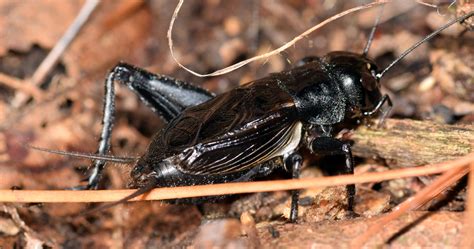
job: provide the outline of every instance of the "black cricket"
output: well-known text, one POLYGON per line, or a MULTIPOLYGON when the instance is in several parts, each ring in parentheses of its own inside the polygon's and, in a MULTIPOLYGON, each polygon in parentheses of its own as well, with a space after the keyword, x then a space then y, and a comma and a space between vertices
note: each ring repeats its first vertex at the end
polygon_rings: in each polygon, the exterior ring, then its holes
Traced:
MULTIPOLYGON (((302 60, 297 67, 253 81, 224 93, 216 95, 194 85, 165 76, 154 74, 128 64, 120 63, 112 69, 105 82, 103 127, 97 156, 86 189, 96 189, 106 161, 127 163, 134 162, 131 187, 139 190, 119 202, 123 202, 148 191, 157 186, 166 187, 247 181, 270 174, 278 167, 283 167, 294 179, 299 177, 303 159, 299 152, 299 148, 306 147, 313 153, 321 155, 345 155, 345 174, 353 174, 354 166, 350 145, 334 137, 340 130, 382 112, 380 123, 386 117, 392 105, 389 96, 381 94, 379 81, 386 71, 417 47, 456 22, 461 22, 474 15, 473 11, 450 22, 415 44, 381 72, 367 54, 376 26, 375 24, 363 54, 347 52, 332 52, 322 57, 309 57, 302 60), (155 134, 145 153, 138 160, 106 156, 110 148, 110 140, 114 118, 114 82, 120 82, 136 93, 140 99, 167 123, 166 127, 155 134), (384 109, 384 102, 389 106, 384 109)), ((298 191, 292 191, 290 222, 296 221, 298 208, 298 191)), ((356 186, 348 184, 348 209, 352 210, 356 186)))

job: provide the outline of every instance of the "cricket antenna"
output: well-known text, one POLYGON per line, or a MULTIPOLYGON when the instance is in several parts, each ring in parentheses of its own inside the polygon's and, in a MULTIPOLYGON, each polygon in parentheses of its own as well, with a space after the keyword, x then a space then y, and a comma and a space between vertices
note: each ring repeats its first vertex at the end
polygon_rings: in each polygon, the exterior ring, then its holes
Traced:
POLYGON ((410 53, 415 49, 425 42, 428 41, 438 34, 452 25, 458 22, 462 22, 471 17, 474 16, 474 11, 472 11, 472 12, 452 20, 438 29, 433 32, 421 40, 416 43, 411 47, 404 52, 388 66, 381 72, 376 75, 377 79, 381 79, 386 72, 402 59, 410 53))
POLYGON ((157 179, 153 177, 145 186, 138 189, 136 191, 129 195, 117 201, 102 205, 80 213, 77 217, 84 216, 93 213, 101 211, 126 202, 136 197, 146 193, 150 191, 156 187, 157 183, 157 179))
POLYGON ((30 145, 23 145, 27 148, 36 150, 49 153, 55 154, 80 158, 84 158, 97 160, 101 160, 118 163, 123 164, 130 164, 135 162, 140 158, 134 157, 122 157, 107 155, 101 155, 88 153, 76 152, 65 151, 55 150, 37 147, 30 145))
POLYGON ((378 25, 382 16, 384 7, 386 5, 381 5, 380 7, 380 11, 376 18, 375 22, 372 28, 368 38, 367 43, 362 54, 365 58, 367 55, 371 45, 374 38, 375 32, 378 25))

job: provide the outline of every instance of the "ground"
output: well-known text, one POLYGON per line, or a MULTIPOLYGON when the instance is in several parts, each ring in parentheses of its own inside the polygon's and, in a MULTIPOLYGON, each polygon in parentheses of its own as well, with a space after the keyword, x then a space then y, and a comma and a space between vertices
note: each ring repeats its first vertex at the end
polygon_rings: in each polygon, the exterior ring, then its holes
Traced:
MULTIPOLYGON (((171 58, 166 37, 170 20, 177 1, 103 1, 62 56, 52 73, 35 87, 26 83, 78 13, 84 1, 34 0, 18 1, 0 1, 0 136, 0 189, 63 189, 81 184, 90 162, 29 150, 21 145, 27 143, 40 147, 70 151, 95 152, 101 124, 103 81, 109 70, 121 60, 155 72, 184 80, 218 93, 277 71, 291 68, 301 58, 337 50, 362 52, 379 9, 357 12, 327 25, 278 55, 253 63, 225 75, 201 79, 180 68, 171 58)), ((289 203, 287 192, 244 195, 204 206, 205 218, 195 206, 174 205, 157 202, 142 202, 118 206, 102 212, 78 217, 91 204, 0 204, 0 247, 8 248, 39 244, 52 247, 83 248, 201 247, 220 246, 237 247, 309 247, 314 246, 337 247, 345 245, 372 224, 375 216, 383 214, 431 182, 433 178, 423 177, 359 185, 356 203, 357 218, 347 218, 344 187, 306 190, 302 195, 299 222, 291 225, 286 221, 289 203)), ((207 73, 279 47, 308 28, 337 13, 368 1, 229 1, 207 0, 203 1, 185 1, 174 28, 173 36, 175 53, 181 63, 200 73, 207 73)), ((390 95, 394 103, 392 118, 420 120, 467 131, 472 135, 474 115, 474 34, 465 31, 468 26, 456 25, 416 50, 390 71, 382 80, 382 91, 390 95)), ((382 69, 410 46, 469 7, 464 1, 458 1, 457 6, 440 5, 438 9, 412 1, 397 1, 386 5, 369 54, 382 69)), ((390 246, 401 247, 411 245, 428 246, 433 245, 453 247, 459 244, 463 220, 466 179, 432 205, 425 206, 421 211, 407 214, 380 232, 378 240, 390 238, 390 246)), ((163 121, 144 106, 134 94, 120 85, 117 90, 117 115, 112 142, 112 154, 140 156, 147 146, 151 136, 165 126, 163 121)), ((360 146, 356 152, 357 172, 379 171, 421 164, 406 154, 382 153, 360 146)), ((130 166, 111 164, 107 169, 100 188, 114 189, 125 188, 129 182, 130 166)), ((325 164, 338 162, 307 156, 303 177, 322 176, 325 164)), ((439 153, 436 162, 450 159, 439 153)), ((282 171, 268 179, 285 177, 282 171)), ((373 140, 371 146, 377 149, 381 142, 373 140)), ((398 147, 407 149, 402 138, 398 147)))

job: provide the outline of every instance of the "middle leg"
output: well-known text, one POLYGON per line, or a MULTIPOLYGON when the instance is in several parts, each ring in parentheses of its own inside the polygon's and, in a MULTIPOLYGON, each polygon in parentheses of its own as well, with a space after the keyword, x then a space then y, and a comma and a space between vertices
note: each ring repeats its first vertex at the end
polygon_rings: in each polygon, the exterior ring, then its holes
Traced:
MULTIPOLYGON (((354 174, 354 163, 353 159, 350 145, 332 137, 317 137, 311 142, 310 146, 310 150, 315 153, 322 155, 345 155, 345 167, 342 173, 347 174, 354 174)), ((352 212, 353 210, 355 195, 355 184, 346 185, 346 189, 348 197, 348 210, 352 212)))
MULTIPOLYGON (((284 158, 285 167, 287 170, 291 170, 292 178, 293 179, 298 179, 300 175, 301 170, 302 162, 303 161, 301 155, 295 152, 291 154, 290 154, 284 158)), ((299 190, 292 190, 291 193, 291 199, 290 218, 289 216, 290 222, 295 223, 297 219, 298 215, 299 190)))

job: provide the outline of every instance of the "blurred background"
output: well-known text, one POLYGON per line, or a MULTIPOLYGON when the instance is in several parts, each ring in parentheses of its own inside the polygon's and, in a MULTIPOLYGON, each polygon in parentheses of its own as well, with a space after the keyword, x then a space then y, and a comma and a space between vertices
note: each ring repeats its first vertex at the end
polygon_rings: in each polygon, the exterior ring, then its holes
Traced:
MULTIPOLYGON (((0 5, 0 139, 0 189, 62 189, 79 185, 86 176, 86 170, 90 162, 29 150, 21 146, 27 143, 40 147, 70 151, 95 152, 100 130, 104 79, 111 68, 121 60, 151 71, 193 83, 216 93, 220 93, 242 84, 291 67, 301 58, 312 55, 321 56, 331 51, 342 50, 361 53, 380 8, 376 8, 355 13, 328 24, 277 56, 253 63, 225 75, 209 78, 198 78, 180 68, 171 58, 166 37, 168 26, 177 1, 153 0, 102 1, 73 42, 65 51, 54 70, 36 88, 36 94, 32 95, 27 81, 72 22, 85 1, 35 0, 1 0, 0 5), (13 80, 19 84, 7 84, 13 80)), ((189 0, 184 2, 173 29, 174 51, 181 63, 200 73, 207 73, 279 47, 312 26, 344 10, 370 2, 366 1, 270 0, 252 1, 189 0)), ((436 38, 420 47, 390 71, 382 81, 383 91, 391 95, 395 105, 393 117, 435 121, 447 124, 471 124, 474 119, 474 49, 473 34, 465 31, 467 26, 455 25, 436 38)), ((67 219, 85 208, 83 204, 21 206, 20 212, 25 221, 44 241, 65 247, 133 247, 180 246, 189 245, 200 222, 200 214, 194 207, 166 205, 156 202, 131 204, 125 213, 122 207, 109 210, 105 215, 98 214, 78 220, 67 219)), ((464 1, 457 1, 457 6, 448 1, 395 1, 386 5, 369 54, 382 69, 413 44, 469 7, 464 1)), ((163 127, 162 121, 142 104, 134 94, 123 86, 116 86, 117 104, 116 122, 112 140, 112 155, 139 156, 145 149, 151 136, 163 127)), ((128 182, 130 167, 115 165, 107 169, 101 188, 124 188, 128 182)), ((0 244, 13 245, 24 245, 26 239, 18 233, 0 238, 0 244)))

